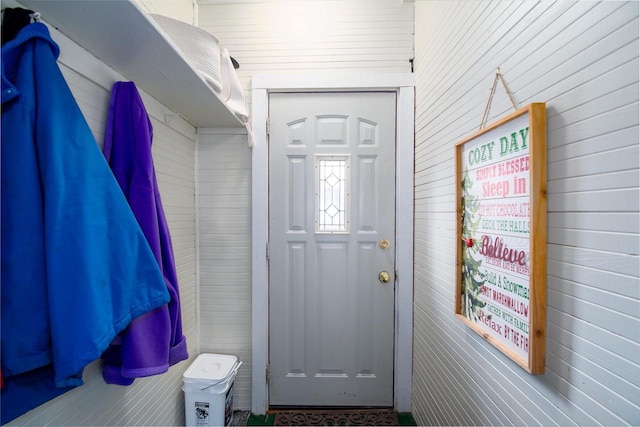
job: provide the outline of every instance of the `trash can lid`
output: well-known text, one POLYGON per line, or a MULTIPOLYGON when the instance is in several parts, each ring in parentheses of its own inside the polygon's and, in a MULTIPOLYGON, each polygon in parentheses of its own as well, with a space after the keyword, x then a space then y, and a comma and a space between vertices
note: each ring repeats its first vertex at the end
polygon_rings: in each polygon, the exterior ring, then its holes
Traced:
POLYGON ((200 354, 183 375, 184 382, 218 381, 225 379, 230 373, 234 367, 237 361, 237 357, 231 355, 209 354, 200 354))

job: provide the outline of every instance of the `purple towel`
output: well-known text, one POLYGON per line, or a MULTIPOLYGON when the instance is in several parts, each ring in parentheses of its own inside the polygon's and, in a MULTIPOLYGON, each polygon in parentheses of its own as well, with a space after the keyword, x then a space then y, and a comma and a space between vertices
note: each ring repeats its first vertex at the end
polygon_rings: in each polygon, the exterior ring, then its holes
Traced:
POLYGON ((186 340, 182 332, 182 327, 178 283, 170 234, 163 210, 155 174, 151 150, 153 129, 142 100, 133 82, 115 82, 112 91, 104 148, 104 154, 137 219, 162 271, 171 299, 169 303, 134 320, 111 344, 109 348, 103 355, 103 378, 109 384, 132 385, 134 378, 148 376, 166 372, 171 365, 188 358, 186 340))

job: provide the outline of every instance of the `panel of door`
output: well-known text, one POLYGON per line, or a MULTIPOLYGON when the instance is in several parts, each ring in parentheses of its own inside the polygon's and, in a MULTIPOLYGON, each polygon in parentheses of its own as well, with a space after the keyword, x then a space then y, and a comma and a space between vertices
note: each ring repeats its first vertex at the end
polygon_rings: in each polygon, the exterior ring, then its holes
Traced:
POLYGON ((270 124, 269 155, 269 400, 271 406, 393 406, 395 242, 395 168, 396 92, 357 92, 353 93, 277 93, 269 95, 270 124))

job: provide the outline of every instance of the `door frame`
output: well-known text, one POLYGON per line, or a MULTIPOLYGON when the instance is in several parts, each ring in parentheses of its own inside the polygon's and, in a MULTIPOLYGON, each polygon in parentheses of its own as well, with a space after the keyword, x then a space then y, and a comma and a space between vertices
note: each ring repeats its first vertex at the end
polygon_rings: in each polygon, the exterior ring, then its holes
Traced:
POLYGON ((267 372, 269 335, 268 331, 269 307, 267 249, 268 237, 268 156, 267 135, 268 101, 269 93, 280 92, 375 91, 397 91, 396 114, 396 267, 394 361, 394 408, 400 412, 411 412, 413 349, 413 278, 414 170, 414 75, 410 73, 333 74, 300 75, 284 74, 260 75, 252 77, 252 124, 254 145, 252 151, 252 357, 252 413, 265 414, 269 407, 267 372))

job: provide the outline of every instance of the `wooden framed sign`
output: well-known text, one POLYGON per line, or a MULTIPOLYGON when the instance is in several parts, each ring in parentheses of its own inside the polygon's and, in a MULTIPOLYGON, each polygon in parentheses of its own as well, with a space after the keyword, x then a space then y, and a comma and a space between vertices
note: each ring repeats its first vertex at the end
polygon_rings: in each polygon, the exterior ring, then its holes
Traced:
POLYGON ((544 373, 545 365, 546 289, 546 235, 547 231, 546 174, 546 111, 544 103, 533 103, 477 132, 456 145, 457 231, 456 314, 462 321, 530 373, 537 374, 544 373))

